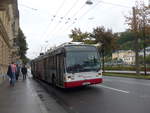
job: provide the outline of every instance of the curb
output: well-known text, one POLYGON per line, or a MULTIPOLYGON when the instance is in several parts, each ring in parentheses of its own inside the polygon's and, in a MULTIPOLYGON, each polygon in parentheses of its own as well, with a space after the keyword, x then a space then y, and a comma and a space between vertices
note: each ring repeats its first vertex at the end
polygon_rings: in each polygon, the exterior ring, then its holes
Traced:
POLYGON ((40 110, 41 113, 48 113, 48 112, 45 106, 44 105, 44 104, 41 100, 39 96, 37 94, 35 90, 31 84, 32 88, 32 92, 34 97, 35 97, 36 101, 39 106, 40 110))

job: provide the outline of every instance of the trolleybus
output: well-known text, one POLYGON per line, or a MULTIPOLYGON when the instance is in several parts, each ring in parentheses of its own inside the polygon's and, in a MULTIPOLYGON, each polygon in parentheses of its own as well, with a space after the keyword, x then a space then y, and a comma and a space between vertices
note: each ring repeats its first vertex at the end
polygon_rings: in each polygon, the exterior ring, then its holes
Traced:
POLYGON ((61 44, 63 45, 57 47, 54 49, 50 50, 46 53, 43 55, 41 55, 37 58, 33 60, 32 59, 31 66, 32 73, 34 77, 42 80, 52 84, 59 87, 64 88, 69 88, 87 85, 102 83, 102 74, 100 62, 100 57, 96 47, 92 45, 82 44, 70 42, 69 43, 61 44))

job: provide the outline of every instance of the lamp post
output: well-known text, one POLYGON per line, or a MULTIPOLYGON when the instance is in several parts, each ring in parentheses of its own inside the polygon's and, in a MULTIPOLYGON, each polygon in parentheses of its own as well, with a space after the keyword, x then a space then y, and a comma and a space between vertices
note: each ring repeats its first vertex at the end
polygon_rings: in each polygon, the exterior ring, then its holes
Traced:
POLYGON ((84 3, 88 5, 92 5, 94 3, 90 0, 88 0, 84 3))
POLYGON ((143 21, 142 31, 143 33, 143 39, 144 43, 143 41, 144 54, 144 74, 146 75, 147 74, 146 71, 146 59, 145 61, 146 57, 146 50, 145 37, 145 14, 142 15, 143 21))

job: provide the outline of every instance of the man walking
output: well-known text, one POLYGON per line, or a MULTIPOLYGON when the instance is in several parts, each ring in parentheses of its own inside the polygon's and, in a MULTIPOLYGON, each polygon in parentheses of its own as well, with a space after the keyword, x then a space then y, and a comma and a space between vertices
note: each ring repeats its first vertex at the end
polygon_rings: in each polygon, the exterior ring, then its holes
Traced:
POLYGON ((20 74, 20 67, 17 63, 16 67, 17 71, 16 72, 16 80, 17 82, 20 74))
POLYGON ((23 68, 22 66, 21 71, 23 75, 23 80, 27 79, 26 78, 27 73, 27 69, 25 65, 23 65, 23 68))

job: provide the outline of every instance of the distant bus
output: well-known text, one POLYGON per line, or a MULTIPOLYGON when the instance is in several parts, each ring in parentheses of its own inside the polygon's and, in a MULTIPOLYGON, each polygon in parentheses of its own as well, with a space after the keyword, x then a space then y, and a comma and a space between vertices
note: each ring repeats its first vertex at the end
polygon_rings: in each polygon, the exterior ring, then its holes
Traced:
POLYGON ((102 83, 102 74, 100 62, 100 57, 99 55, 96 47, 91 45, 81 44, 71 42, 69 43, 63 44, 60 46, 52 50, 51 50, 43 55, 40 56, 32 61, 31 66, 32 73, 34 77, 52 84, 59 87, 64 88, 69 88, 87 85, 102 83))

